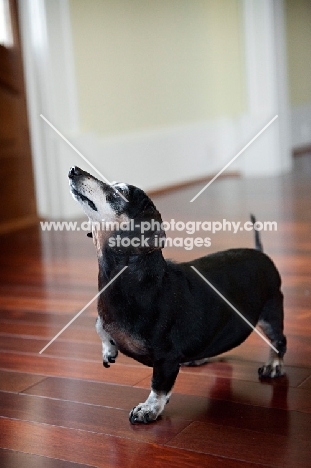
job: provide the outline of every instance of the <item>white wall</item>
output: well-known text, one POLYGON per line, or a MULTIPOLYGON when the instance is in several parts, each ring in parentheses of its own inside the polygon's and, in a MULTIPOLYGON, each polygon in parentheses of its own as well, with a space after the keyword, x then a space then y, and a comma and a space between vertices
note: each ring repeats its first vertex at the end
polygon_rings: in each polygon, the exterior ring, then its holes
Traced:
POLYGON ((242 3, 238 0, 192 0, 160 0, 156 2, 143 0, 70 0, 70 9, 73 37, 75 68, 76 72, 81 134, 75 142, 82 151, 94 157, 108 178, 125 180, 149 190, 212 173, 224 164, 226 156, 225 148, 232 145, 234 129, 231 123, 246 110, 242 24, 242 3))
POLYGON ((296 148, 311 145, 311 43, 311 4, 310 0, 285 0, 286 24, 286 32, 287 30, 286 42, 288 53, 289 96, 290 96, 292 134, 293 147, 296 148))
POLYGON ((74 57, 82 132, 92 131, 104 136, 119 135, 146 130, 160 129, 178 125, 200 122, 220 117, 238 115, 245 110, 244 72, 241 4, 240 0, 156 0, 70 0, 70 13, 73 35, 74 57))
POLYGON ((64 217, 80 215, 80 208, 70 199, 67 177, 68 166, 76 164, 89 169, 79 157, 38 115, 43 113, 109 180, 123 180, 138 185, 147 190, 215 173, 228 161, 277 113, 279 118, 237 161, 232 168, 250 176, 275 174, 290 168, 287 97, 283 0, 205 0, 160 0, 156 2, 149 0, 87 0, 74 0, 21 0, 20 8, 38 200, 40 214, 45 217, 64 217))

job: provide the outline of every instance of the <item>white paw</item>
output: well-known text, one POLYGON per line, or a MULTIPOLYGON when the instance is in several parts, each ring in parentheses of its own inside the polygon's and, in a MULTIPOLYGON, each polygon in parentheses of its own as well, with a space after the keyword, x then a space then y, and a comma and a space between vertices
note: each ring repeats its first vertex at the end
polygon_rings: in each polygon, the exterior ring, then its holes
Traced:
POLYGON ((115 361, 118 355, 118 349, 117 347, 112 340, 108 342, 110 343, 102 343, 102 351, 103 365, 105 368, 109 368, 111 363, 115 363, 115 361))
POLYGON ((117 357, 118 353, 118 349, 116 344, 109 334, 104 330, 104 324, 101 317, 98 316, 97 318, 95 327, 98 334, 102 341, 102 351, 103 367, 110 368, 110 363, 114 363, 117 357))
POLYGON ((150 405, 144 403, 140 403, 140 404, 131 410, 129 417, 129 421, 130 419, 131 424, 139 423, 143 423, 147 424, 153 421, 155 421, 160 413, 156 408, 150 405))
POLYGON ((270 361, 258 369, 258 373, 260 378, 273 378, 283 376, 285 373, 284 367, 283 360, 278 358, 273 359, 275 360, 270 361))
POLYGON ((151 392, 146 402, 140 404, 133 408, 129 415, 130 424, 141 423, 147 424, 156 420, 163 411, 165 406, 169 400, 170 394, 159 393, 152 391, 151 392))

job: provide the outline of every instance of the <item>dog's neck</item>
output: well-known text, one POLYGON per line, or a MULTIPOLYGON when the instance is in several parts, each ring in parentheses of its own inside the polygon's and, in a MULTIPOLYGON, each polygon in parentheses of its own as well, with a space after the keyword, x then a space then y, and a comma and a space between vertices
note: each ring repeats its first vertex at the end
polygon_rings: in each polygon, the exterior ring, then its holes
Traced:
POLYGON ((103 253, 103 247, 105 244, 109 237, 109 233, 106 233, 108 232, 102 230, 94 224, 92 226, 92 237, 98 259, 98 260, 102 257, 103 253))
POLYGON ((117 251, 109 246, 107 241, 98 257, 99 271, 99 289, 103 288, 123 267, 127 266, 126 274, 130 273, 133 280, 136 278, 139 283, 143 282, 145 277, 150 275, 154 270, 158 272, 158 279, 161 280, 167 266, 164 258, 163 257, 161 249, 150 250, 139 253, 135 253, 124 250, 117 251))
MULTIPOLYGON (((89 237, 92 237, 98 258, 102 257, 103 253, 104 247, 107 243, 110 237, 113 236, 114 232, 103 228, 104 224, 105 223, 92 222, 92 220, 89 221, 91 221, 92 231, 89 235, 89 237)), ((119 216, 116 220, 117 221, 115 222, 120 224, 124 222, 128 222, 128 218, 123 216, 119 216)))
POLYGON ((166 270, 166 262, 163 257, 161 248, 153 246, 141 248, 137 247, 124 248, 115 246, 111 247, 109 241, 113 237, 121 231, 112 233, 101 229, 97 226, 93 224, 92 229, 92 236, 98 260, 99 268, 99 289, 103 288, 124 266, 127 266, 131 272, 132 276, 137 276, 141 282, 144 275, 148 275, 148 273, 157 270, 160 274, 166 270))

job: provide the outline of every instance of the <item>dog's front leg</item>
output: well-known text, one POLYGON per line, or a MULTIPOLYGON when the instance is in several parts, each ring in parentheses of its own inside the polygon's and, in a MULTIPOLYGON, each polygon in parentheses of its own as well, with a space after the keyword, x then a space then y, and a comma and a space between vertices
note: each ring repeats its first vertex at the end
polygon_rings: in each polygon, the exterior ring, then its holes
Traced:
POLYGON ((179 371, 179 362, 177 361, 172 362, 167 360, 162 359, 154 363, 153 370, 153 375, 151 387, 151 391, 146 401, 134 407, 130 413, 129 417, 131 424, 140 423, 144 423, 146 424, 156 420, 163 411, 165 406, 168 402, 170 397, 172 388, 174 384, 179 371))
POLYGON ((96 322, 96 330, 98 334, 102 341, 102 352, 103 366, 107 368, 110 367, 109 363, 114 363, 117 357, 118 353, 118 349, 116 344, 109 334, 105 331, 103 327, 103 323, 102 319, 98 315, 96 322))

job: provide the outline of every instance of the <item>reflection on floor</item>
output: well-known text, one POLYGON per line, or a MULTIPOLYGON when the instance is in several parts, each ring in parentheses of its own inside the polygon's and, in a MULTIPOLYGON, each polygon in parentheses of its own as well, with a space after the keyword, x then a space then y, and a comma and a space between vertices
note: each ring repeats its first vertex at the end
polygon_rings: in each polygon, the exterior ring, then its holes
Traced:
MULTIPOLYGON (((131 426, 128 421, 128 410, 147 397, 150 384, 151 370, 123 356, 108 370, 101 366, 101 346, 94 329, 96 307, 93 303, 41 356, 37 353, 96 293, 97 265, 92 242, 81 232, 40 232, 39 227, 22 230, 14 234, 1 236, 0 253, 1 298, 0 361, 0 465, 6 467, 134 466, 139 467, 151 466, 276 467, 310 466, 311 396, 311 202, 311 156, 296 157, 294 173, 276 177, 257 179, 225 179, 216 181, 193 203, 188 202, 202 187, 198 186, 156 197, 155 202, 165 221, 237 222, 246 223, 253 212, 259 221, 276 221, 278 230, 261 232, 264 249, 273 259, 282 274, 286 316, 285 325, 289 344, 286 359, 287 376, 273 382, 258 382, 257 369, 268 356, 267 345, 254 333, 243 345, 201 367, 181 370, 170 402, 159 421, 149 426, 131 426)), ((166 232, 170 238, 209 237, 212 245, 187 250, 181 247, 166 247, 164 256, 178 260, 188 260, 214 251, 231 247, 254 246, 253 232, 239 229, 236 233, 231 230, 212 232, 204 229, 200 228, 190 235, 184 230, 166 232)))

